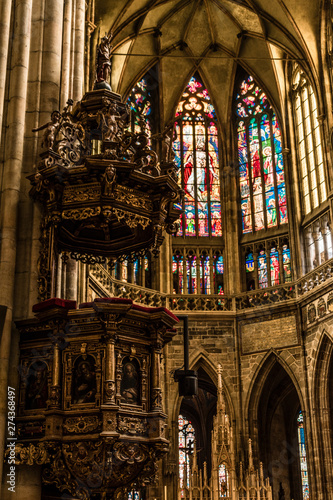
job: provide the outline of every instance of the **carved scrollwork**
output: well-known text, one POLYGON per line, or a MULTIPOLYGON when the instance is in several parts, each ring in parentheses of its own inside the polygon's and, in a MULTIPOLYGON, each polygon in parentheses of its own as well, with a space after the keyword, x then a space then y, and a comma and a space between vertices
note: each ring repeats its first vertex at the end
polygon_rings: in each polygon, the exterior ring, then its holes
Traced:
POLYGON ((72 434, 84 434, 92 432, 98 430, 101 424, 101 422, 98 416, 93 416, 86 416, 72 417, 68 418, 64 421, 63 428, 65 433, 72 434))
POLYGON ((117 428, 119 432, 128 434, 133 435, 142 435, 147 433, 148 429, 147 420, 133 417, 125 417, 123 416, 118 418, 118 423, 117 428))
POLYGON ((99 207, 85 207, 87 208, 80 209, 76 209, 66 210, 62 212, 62 219, 82 220, 98 216, 101 212, 101 208, 99 207))
POLYGON ((101 187, 99 183, 93 183, 91 184, 87 184, 84 186, 69 186, 64 189, 63 198, 63 204, 69 204, 79 202, 90 201, 94 201, 98 200, 101 194, 101 187))
POLYGON ((39 443, 36 445, 29 443, 27 446, 21 443, 17 443, 15 448, 16 458, 16 464, 19 465, 35 465, 33 464, 42 465, 50 462, 51 458, 49 453, 48 448, 46 443, 39 443))
POLYGON ((151 220, 146 217, 131 213, 115 208, 113 211, 119 222, 123 222, 131 228, 134 228, 140 225, 145 229, 149 224, 151 220))

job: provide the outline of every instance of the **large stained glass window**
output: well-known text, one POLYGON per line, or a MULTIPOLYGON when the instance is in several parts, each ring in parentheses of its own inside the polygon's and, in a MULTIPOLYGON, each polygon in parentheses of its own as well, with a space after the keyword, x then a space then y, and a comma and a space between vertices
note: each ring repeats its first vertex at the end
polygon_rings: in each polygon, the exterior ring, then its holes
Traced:
POLYGON ((190 484, 190 458, 192 454, 194 449, 195 435, 195 431, 193 426, 190 420, 180 414, 178 420, 179 428, 178 426, 179 432, 179 475, 181 494, 183 498, 184 495, 184 488, 189 488, 190 484))
POLYGON ((283 163, 281 134, 276 115, 269 102, 266 95, 255 82, 251 76, 242 81, 236 99, 237 129, 237 135, 240 181, 240 189, 242 224, 242 230, 244 234, 271 228, 288 222, 284 167, 283 163))
POLYGON ((190 80, 180 100, 176 113, 175 129, 177 136, 173 143, 176 163, 178 167, 178 182, 184 191, 183 212, 178 236, 190 236, 217 237, 222 235, 221 216, 220 178, 219 165, 218 136, 215 110, 211 102, 210 96, 197 75, 190 80))
POLYGON ((303 415, 301 410, 298 415, 297 422, 298 432, 299 454, 301 474, 303 500, 309 500, 310 498, 308 480, 308 472, 306 451, 305 442, 304 424, 303 419, 303 415))
POLYGON ((326 200, 327 193, 324 170, 323 155, 320 129, 318 119, 316 98, 312 87, 299 66, 295 64, 293 70, 292 85, 294 93, 294 104, 298 149, 298 160, 303 203, 304 214, 308 214, 321 203, 326 200))

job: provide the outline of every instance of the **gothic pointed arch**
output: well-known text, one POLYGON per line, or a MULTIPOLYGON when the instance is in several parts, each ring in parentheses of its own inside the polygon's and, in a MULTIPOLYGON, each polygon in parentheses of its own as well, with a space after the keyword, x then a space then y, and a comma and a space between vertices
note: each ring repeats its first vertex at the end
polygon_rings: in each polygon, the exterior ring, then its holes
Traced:
POLYGON ((252 76, 239 72, 236 83, 234 103, 234 108, 236 119, 236 127, 239 173, 239 183, 241 210, 242 234, 252 233, 282 226, 288 223, 284 162, 282 152, 282 140, 281 131, 277 116, 264 91, 256 82, 252 76))
POLYGON ((190 79, 178 103, 175 115, 174 128, 173 149, 177 171, 177 183, 182 187, 184 195, 182 201, 177 204, 177 208, 183 211, 179 221, 179 229, 176 236, 173 240, 173 293, 178 294, 224 294, 224 282, 223 277, 224 271, 222 229, 222 210, 220 164, 221 148, 217 117, 210 95, 197 71, 190 79))
MULTIPOLYGON (((250 389, 246 407, 249 435, 253 440, 253 449, 257 460, 263 462, 264 472, 270 477, 273 490, 278 492, 281 484, 286 498, 301 498, 303 485, 302 478, 300 448, 298 440, 299 416, 301 410, 303 420, 305 416, 304 405, 296 379, 283 361, 275 352, 271 351, 266 356, 257 370, 250 389)), ((306 427, 306 421, 302 421, 302 428, 306 427)), ((305 446, 307 442, 304 432, 303 437, 305 446)))
POLYGON ((326 485, 328 495, 332 493, 333 475, 331 466, 332 460, 333 432, 333 342, 330 336, 323 330, 318 347, 316 356, 315 367, 313 375, 313 384, 312 391, 316 409, 317 409, 315 417, 316 421, 317 433, 319 440, 318 453, 323 466, 325 477, 322 478, 326 485))

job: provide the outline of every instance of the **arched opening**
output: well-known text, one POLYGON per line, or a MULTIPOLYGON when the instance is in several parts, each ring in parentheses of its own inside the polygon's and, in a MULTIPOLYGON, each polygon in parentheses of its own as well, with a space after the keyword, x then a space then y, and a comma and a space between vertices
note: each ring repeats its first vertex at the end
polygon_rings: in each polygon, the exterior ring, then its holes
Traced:
MULTIPOLYGON (((192 472, 193 458, 193 454, 195 449, 197 464, 199 471, 203 471, 206 463, 206 469, 209 476, 210 476, 212 466, 211 461, 212 452, 211 445, 211 437, 213 426, 213 419, 216 413, 217 403, 217 391, 216 386, 211 378, 200 365, 197 369, 198 373, 199 390, 197 397, 190 399, 183 399, 179 412, 179 427, 178 431, 179 445, 179 467, 180 487, 182 484, 188 487, 189 476, 192 472)), ((183 491, 181 486, 180 490, 183 491)))
MULTIPOLYGON (((302 408, 298 393, 291 378, 275 356, 271 354, 264 364, 257 377, 251 397, 249 415, 249 434, 254 440, 258 461, 263 462, 265 475, 269 476, 273 494, 273 500, 278 500, 282 498, 288 498, 296 500, 304 500, 303 492, 304 480, 302 484, 301 458, 299 439, 299 415, 302 408)), ((306 448, 306 431, 302 434, 304 451, 306 448)), ((304 410, 302 414, 303 419, 302 426, 306 427, 304 410)))

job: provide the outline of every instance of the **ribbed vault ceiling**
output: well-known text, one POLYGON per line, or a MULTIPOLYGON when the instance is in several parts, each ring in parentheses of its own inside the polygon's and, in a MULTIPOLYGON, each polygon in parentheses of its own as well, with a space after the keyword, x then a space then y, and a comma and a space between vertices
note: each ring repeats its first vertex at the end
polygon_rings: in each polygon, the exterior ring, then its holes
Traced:
POLYGON ((97 0, 97 17, 101 35, 112 30, 114 34, 112 81, 113 89, 124 95, 144 73, 159 60, 160 64, 161 85, 160 89, 164 108, 164 122, 173 117, 174 107, 191 75, 198 70, 208 88, 221 121, 225 121, 231 101, 237 64, 242 66, 255 77, 268 93, 275 106, 279 107, 280 99, 283 95, 283 58, 288 57, 305 61, 315 69, 317 64, 320 17, 319 1, 308 0, 123 0, 97 0))

